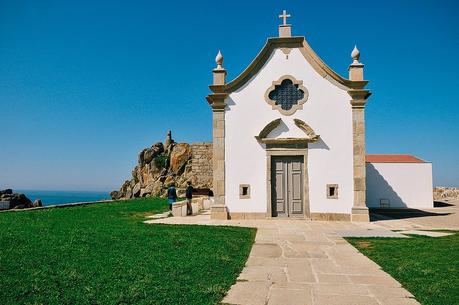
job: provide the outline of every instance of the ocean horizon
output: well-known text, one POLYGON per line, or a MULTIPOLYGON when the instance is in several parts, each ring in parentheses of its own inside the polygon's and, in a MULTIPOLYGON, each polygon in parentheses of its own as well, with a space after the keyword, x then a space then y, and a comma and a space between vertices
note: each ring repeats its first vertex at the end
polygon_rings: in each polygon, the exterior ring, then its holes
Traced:
POLYGON ((32 201, 39 199, 42 201, 43 206, 63 204, 68 203, 85 202, 89 202, 110 199, 109 192, 99 191, 69 191, 37 190, 24 190, 18 189, 13 192, 23 193, 32 201))

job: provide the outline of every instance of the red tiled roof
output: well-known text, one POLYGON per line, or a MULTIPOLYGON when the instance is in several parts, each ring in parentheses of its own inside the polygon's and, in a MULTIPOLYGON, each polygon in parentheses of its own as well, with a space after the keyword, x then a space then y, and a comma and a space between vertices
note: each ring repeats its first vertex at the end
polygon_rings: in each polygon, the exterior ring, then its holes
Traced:
POLYGON ((366 155, 366 162, 375 163, 425 163, 427 162, 423 160, 411 155, 401 154, 368 154, 370 155, 366 155))

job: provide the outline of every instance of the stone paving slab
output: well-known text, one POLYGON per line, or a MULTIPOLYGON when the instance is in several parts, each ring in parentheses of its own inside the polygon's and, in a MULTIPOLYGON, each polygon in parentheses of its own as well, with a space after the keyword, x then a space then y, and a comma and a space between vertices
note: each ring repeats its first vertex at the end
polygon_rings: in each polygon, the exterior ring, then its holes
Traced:
POLYGON ((408 237, 400 233, 403 233, 401 232, 395 232, 388 230, 354 230, 350 231, 337 231, 336 234, 342 237, 382 237, 401 238, 406 238, 408 237))

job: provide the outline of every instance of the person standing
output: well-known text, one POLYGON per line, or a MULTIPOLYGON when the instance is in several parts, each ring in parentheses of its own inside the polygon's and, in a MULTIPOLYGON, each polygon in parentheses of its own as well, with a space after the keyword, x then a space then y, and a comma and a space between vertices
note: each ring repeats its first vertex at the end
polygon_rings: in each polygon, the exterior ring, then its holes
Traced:
POLYGON ((169 206, 169 210, 172 210, 172 205, 176 202, 177 198, 177 194, 176 192, 175 185, 173 182, 168 189, 167 194, 169 206))
POLYGON ((192 213, 192 206, 191 201, 192 203, 192 198, 193 188, 190 181, 187 182, 186 195, 187 213, 187 215, 191 215, 192 213))

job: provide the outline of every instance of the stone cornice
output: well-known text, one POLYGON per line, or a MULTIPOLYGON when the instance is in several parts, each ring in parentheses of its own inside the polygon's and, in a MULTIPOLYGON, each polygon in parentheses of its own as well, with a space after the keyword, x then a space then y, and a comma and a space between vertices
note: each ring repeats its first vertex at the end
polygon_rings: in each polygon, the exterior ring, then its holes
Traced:
POLYGON ((217 93, 225 93, 226 86, 224 85, 210 85, 209 87, 212 92, 217 93))
POLYGON ((351 102, 350 102, 353 108, 364 108, 367 101, 367 99, 371 94, 372 93, 368 90, 362 89, 357 89, 353 90, 349 90, 348 93, 351 97, 352 98, 351 102))
POLYGON ((212 93, 214 94, 209 94, 206 98, 207 101, 214 111, 224 111, 224 110, 226 106, 225 100, 228 96, 228 94, 226 93, 212 93))
POLYGON ((263 138, 265 139, 260 139, 259 141, 264 144, 286 144, 303 143, 307 143, 314 142, 314 141, 308 138, 263 138))
POLYGON ((347 79, 343 77, 330 68, 317 54, 307 42, 305 38, 302 45, 303 46, 299 49, 305 58, 318 73, 323 77, 327 79, 334 84, 344 89, 361 89, 365 87, 368 81, 364 80, 360 81, 355 81, 347 79))

